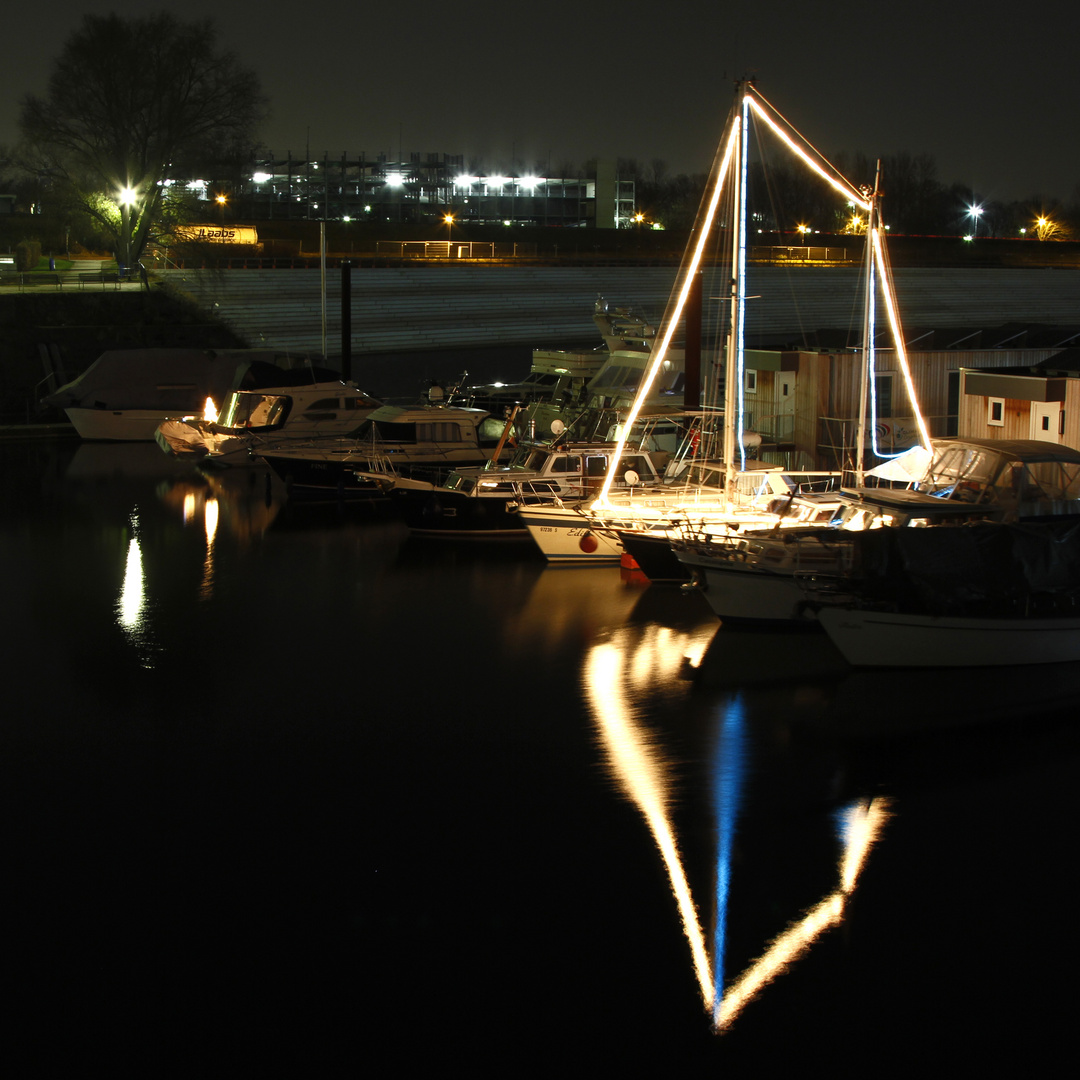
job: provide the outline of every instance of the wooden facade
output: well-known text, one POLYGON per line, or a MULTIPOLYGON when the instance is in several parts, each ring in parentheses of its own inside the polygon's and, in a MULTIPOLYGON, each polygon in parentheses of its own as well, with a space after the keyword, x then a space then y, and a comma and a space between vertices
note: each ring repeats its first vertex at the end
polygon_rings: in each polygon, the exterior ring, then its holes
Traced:
MULTIPOLYGON (((763 457, 796 468, 842 468, 854 462, 862 375, 862 355, 858 351, 824 352, 746 350, 747 380, 744 399, 748 423, 763 436, 763 457)), ((907 354, 915 392, 932 437, 988 434, 975 423, 980 407, 985 420, 986 405, 977 406, 961 391, 962 371, 974 366, 986 372, 1034 366, 1060 350, 1052 349, 965 351, 949 350, 913 352, 907 354)), ((895 350, 879 350, 874 357, 877 413, 866 461, 872 461, 872 446, 889 455, 914 445, 920 436, 895 350)), ((1029 403, 1014 403, 1005 426, 989 432, 989 437, 1030 439, 1032 421, 1029 403)), ((1080 409, 1070 406, 1063 392, 1065 437, 1080 448, 1080 409)), ((1057 380, 1074 384, 1069 392, 1080 393, 1080 380, 1057 380)))

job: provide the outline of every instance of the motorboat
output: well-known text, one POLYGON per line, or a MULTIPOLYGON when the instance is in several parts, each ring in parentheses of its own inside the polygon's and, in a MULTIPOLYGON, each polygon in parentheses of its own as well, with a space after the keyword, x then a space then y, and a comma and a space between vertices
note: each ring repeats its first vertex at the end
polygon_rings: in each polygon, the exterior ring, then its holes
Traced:
POLYGON ((1080 521, 1080 451, 1040 440, 941 439, 931 441, 931 455, 924 474, 914 485, 899 488, 866 486, 841 491, 835 527, 751 531, 735 537, 718 534, 685 535, 672 540, 672 549, 719 618, 725 621, 790 622, 816 618, 814 603, 824 597, 865 587, 859 575, 866 575, 865 551, 886 541, 859 537, 880 530, 890 534, 916 531, 930 536, 906 541, 909 548, 917 542, 944 553, 956 537, 940 536, 941 530, 969 530, 978 523, 1023 524, 1080 521))
MULTIPOLYGON (((612 442, 560 442, 543 444, 522 442, 506 465, 454 469, 442 483, 398 482, 393 493, 400 501, 407 526, 416 534, 457 538, 529 540, 529 533, 520 509, 555 499, 576 502, 596 493, 611 467, 615 446, 612 442)), ((641 446, 620 456, 617 466, 620 472, 615 484, 616 490, 628 490, 636 485, 653 486, 661 482, 669 455, 664 451, 653 451, 641 446)))
POLYGON ((254 363, 243 372, 238 386, 226 398, 215 420, 192 416, 171 418, 158 425, 154 438, 165 453, 215 466, 248 465, 264 452, 285 447, 296 441, 347 435, 355 431, 380 403, 330 370, 308 367, 285 370, 273 365, 254 363))
POLYGON ((293 441, 263 452, 260 456, 282 480, 293 497, 326 496, 353 498, 385 497, 396 481, 409 478, 428 483, 440 480, 455 468, 478 466, 490 459, 505 437, 507 421, 494 418, 486 410, 442 404, 406 406, 382 405, 370 413, 353 436, 293 441))
POLYGON ((235 384, 236 377, 256 361, 273 364, 286 359, 273 351, 241 349, 140 348, 105 350, 82 374, 42 399, 42 404, 62 410, 83 440, 153 441, 158 426, 169 417, 203 414, 209 398, 215 411, 235 384))
POLYGON ((825 590, 814 600, 813 615, 848 662, 856 666, 895 667, 981 667, 1055 663, 1080 660, 1080 519, 1072 514, 1011 524, 987 520, 967 528, 889 529, 857 535, 852 578, 844 584, 847 596, 833 597, 825 590))

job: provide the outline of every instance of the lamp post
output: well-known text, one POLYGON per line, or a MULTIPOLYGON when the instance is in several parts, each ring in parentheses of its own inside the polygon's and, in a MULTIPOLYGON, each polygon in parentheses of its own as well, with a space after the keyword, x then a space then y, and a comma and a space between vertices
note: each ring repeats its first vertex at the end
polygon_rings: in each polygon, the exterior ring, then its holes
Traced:
POLYGON ((221 212, 221 240, 223 243, 225 239, 224 230, 225 207, 227 202, 227 197, 223 194, 216 195, 216 202, 219 204, 221 212))
POLYGON ((444 221, 447 225, 448 233, 448 257, 451 257, 452 229, 452 226, 454 222, 454 216, 450 212, 444 215, 444 221))
POLYGON ((979 220, 985 209, 980 205, 974 203, 969 207, 968 214, 973 220, 972 231, 973 237, 977 237, 977 230, 979 220))
POLYGON ((118 268, 119 277, 123 278, 131 262, 132 222, 132 213, 131 208, 137 204, 137 192, 129 185, 119 191, 119 200, 121 216, 121 249, 120 256, 121 264, 118 268))

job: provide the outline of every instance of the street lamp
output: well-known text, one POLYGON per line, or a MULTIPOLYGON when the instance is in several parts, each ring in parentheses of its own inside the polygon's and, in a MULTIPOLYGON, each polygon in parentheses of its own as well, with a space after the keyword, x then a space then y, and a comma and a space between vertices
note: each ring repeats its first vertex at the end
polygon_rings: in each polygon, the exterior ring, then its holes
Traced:
POLYGON ((221 238, 224 242, 224 224, 225 208, 227 201, 225 194, 220 194, 216 197, 216 201, 219 205, 221 209, 221 224, 222 234, 221 238))
POLYGON ((973 225, 972 231, 973 237, 977 236, 977 229, 979 220, 984 211, 983 207, 977 204, 973 204, 969 207, 968 214, 972 219, 973 225))
POLYGON ((123 278, 131 261, 132 215, 131 208, 137 204, 137 191, 129 185, 125 185, 119 192, 119 199, 121 215, 121 232, 122 250, 121 254, 122 264, 119 268, 119 277, 123 278))
POLYGON ((447 224, 448 232, 448 257, 450 253, 450 247, 452 240, 452 226, 454 222, 454 216, 450 212, 444 215, 443 221, 447 224))
POLYGON ((801 242, 805 244, 807 235, 810 231, 810 226, 803 224, 797 225, 797 230, 801 237, 801 242))

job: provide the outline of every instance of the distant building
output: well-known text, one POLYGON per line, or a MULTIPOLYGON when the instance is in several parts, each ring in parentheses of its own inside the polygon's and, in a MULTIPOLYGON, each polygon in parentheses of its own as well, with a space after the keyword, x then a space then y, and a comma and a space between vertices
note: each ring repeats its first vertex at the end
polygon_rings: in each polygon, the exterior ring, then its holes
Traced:
POLYGON ((631 225, 635 195, 633 181, 619 179, 615 162, 599 162, 596 178, 557 178, 534 175, 469 174, 464 167, 462 155, 413 154, 408 161, 391 161, 381 155, 374 159, 325 156, 321 159, 258 159, 229 195, 230 213, 244 220, 352 220, 438 225, 450 214, 456 223, 624 229, 631 225))

